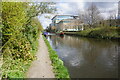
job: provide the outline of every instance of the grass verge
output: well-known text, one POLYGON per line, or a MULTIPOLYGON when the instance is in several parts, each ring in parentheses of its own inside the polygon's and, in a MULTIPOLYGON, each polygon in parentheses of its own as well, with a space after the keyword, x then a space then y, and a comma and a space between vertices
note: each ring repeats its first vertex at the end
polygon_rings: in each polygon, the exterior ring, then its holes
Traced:
POLYGON ((60 78, 70 78, 67 68, 65 67, 63 61, 60 59, 59 58, 55 51, 53 50, 50 44, 47 39, 43 36, 43 38, 48 48, 49 54, 51 55, 49 55, 52 62, 53 69, 55 74, 55 77, 59 79, 60 78))
POLYGON ((65 32, 66 34, 77 35, 87 37, 97 38, 110 39, 120 39, 120 28, 118 27, 109 27, 105 28, 98 28, 88 29, 83 31, 77 32, 65 32))

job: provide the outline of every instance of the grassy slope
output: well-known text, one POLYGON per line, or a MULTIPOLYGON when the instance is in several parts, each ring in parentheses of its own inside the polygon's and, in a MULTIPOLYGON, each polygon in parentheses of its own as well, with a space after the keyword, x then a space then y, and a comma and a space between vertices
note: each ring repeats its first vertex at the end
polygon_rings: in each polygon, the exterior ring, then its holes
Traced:
POLYGON ((72 33, 68 32, 66 33, 69 34, 84 36, 87 37, 100 38, 104 38, 109 39, 114 38, 112 39, 116 38, 114 39, 119 38, 120 38, 120 28, 114 27, 110 27, 106 28, 100 28, 88 29, 83 31, 77 32, 72 32, 74 33, 70 32, 72 33))

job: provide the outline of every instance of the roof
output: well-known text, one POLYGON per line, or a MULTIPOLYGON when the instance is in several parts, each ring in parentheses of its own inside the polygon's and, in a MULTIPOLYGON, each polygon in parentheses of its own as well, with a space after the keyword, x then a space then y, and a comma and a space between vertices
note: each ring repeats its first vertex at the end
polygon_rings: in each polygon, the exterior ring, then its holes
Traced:
POLYGON ((56 15, 50 20, 52 20, 57 16, 76 16, 77 17, 79 15, 56 15))

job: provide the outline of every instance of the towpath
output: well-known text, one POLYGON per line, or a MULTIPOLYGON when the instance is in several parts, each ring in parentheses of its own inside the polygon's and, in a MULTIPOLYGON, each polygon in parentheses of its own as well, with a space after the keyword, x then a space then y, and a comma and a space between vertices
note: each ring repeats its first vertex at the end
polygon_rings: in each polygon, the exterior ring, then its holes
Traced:
POLYGON ((46 45, 43 39, 42 35, 40 35, 39 41, 39 45, 37 55, 36 53, 37 59, 38 60, 33 61, 30 68, 29 69, 27 73, 27 78, 55 78, 51 64, 51 59, 50 61, 48 50, 46 45))

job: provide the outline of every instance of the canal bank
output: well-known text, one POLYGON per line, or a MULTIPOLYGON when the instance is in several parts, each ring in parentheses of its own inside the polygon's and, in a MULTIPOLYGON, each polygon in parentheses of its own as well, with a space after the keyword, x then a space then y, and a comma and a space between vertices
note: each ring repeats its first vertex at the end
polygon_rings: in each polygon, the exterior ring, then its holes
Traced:
POLYGON ((65 78, 70 78, 69 73, 67 69, 64 65, 64 62, 61 60, 56 52, 57 51, 54 51, 50 44, 48 40, 43 36, 43 38, 47 46, 49 54, 49 56, 52 62, 53 70, 54 73, 56 78, 58 79, 65 78))
POLYGON ((75 32, 64 32, 65 34, 70 35, 74 35, 86 37, 96 38, 109 39, 120 39, 120 28, 118 27, 110 27, 108 28, 98 28, 88 29, 83 31, 75 32))

